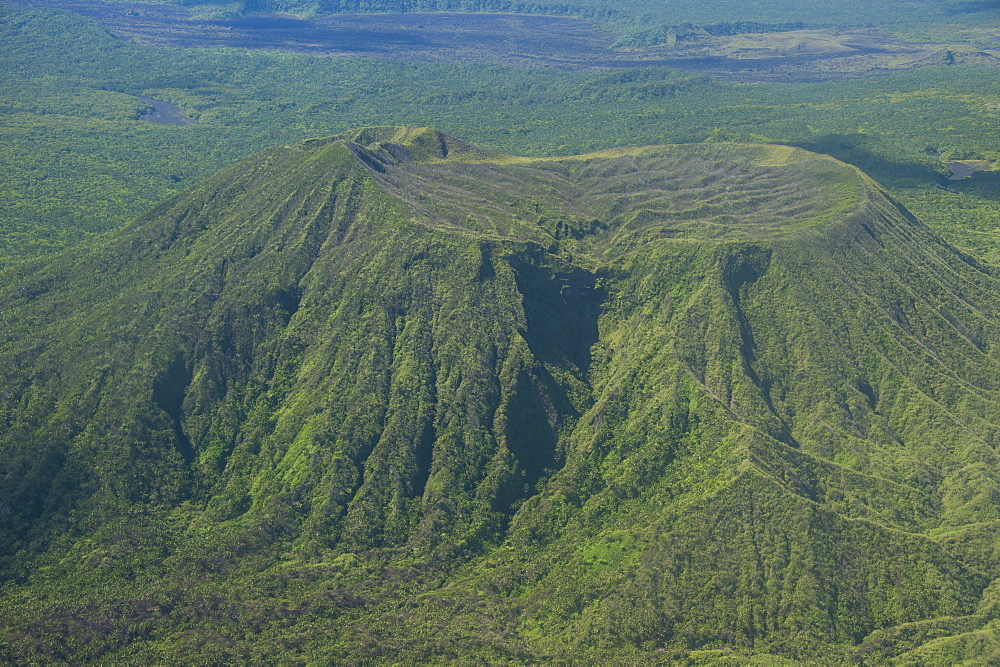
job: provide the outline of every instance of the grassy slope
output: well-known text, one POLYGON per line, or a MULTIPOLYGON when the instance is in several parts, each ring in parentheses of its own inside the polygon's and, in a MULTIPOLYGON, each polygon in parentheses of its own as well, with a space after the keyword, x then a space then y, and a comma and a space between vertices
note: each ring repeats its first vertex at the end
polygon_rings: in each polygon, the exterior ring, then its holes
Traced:
POLYGON ((0 51, 6 76, 0 79, 0 165, 5 175, 0 198, 0 262, 65 248, 120 225, 159 202, 259 149, 370 124, 429 124, 507 153, 543 155, 581 153, 621 145, 731 140, 796 144, 855 164, 887 186, 921 218, 963 249, 991 259, 997 253, 997 197, 993 174, 983 173, 946 191, 939 189, 949 158, 1000 159, 996 149, 998 87, 994 70, 958 66, 928 69, 864 81, 791 85, 730 85, 659 69, 592 74, 310 57, 298 54, 219 50, 164 50, 119 43, 88 21, 64 13, 2 7, 0 51), (143 94, 175 102, 200 119, 200 126, 157 126, 137 120, 142 104, 128 94, 143 94))
POLYGON ((526 159, 491 153, 428 130, 374 128, 335 139, 272 149, 163 206, 99 246, 77 250, 4 277, 3 410, 5 593, 2 616, 5 659, 374 659, 715 658, 746 654, 849 659, 859 651, 885 659, 908 650, 982 654, 990 649, 996 520, 1000 310, 994 273, 947 247, 861 173, 832 159, 785 147, 721 144, 626 149, 566 158, 526 159), (948 649, 928 640, 956 636, 948 649))

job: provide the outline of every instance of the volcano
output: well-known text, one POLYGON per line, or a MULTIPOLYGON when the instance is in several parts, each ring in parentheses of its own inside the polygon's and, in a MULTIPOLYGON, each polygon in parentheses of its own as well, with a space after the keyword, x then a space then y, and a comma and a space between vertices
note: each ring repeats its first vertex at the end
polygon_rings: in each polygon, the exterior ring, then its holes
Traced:
POLYGON ((830 157, 784 146, 715 143, 624 148, 571 157, 525 158, 487 151, 428 128, 373 127, 266 151, 213 177, 93 245, 17 266, 0 278, 0 660, 25 661, 664 661, 971 659, 993 652, 1000 556, 1000 283, 995 270, 949 247, 865 174, 830 157))

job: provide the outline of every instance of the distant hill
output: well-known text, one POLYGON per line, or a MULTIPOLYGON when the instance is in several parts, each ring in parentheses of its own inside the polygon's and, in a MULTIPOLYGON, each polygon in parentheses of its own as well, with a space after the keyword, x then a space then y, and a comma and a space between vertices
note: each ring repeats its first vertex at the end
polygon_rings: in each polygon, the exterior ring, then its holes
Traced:
POLYGON ((529 159, 487 151, 427 128, 374 127, 265 151, 166 203, 101 242, 0 273, 0 659, 7 661, 594 661, 979 660, 1000 649, 995 638, 1000 516, 1000 279, 944 243, 861 172, 831 158, 784 146, 721 143, 623 148, 581 156, 529 159))

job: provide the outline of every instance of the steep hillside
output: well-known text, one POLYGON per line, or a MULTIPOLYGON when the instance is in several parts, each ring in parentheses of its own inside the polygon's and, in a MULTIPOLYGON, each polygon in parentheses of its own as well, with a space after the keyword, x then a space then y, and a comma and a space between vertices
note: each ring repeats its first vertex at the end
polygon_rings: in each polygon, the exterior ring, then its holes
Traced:
POLYGON ((365 128, 341 136, 270 149, 158 208, 105 242, 0 276, 0 550, 0 660, 486 660, 815 658, 870 661, 975 658, 995 651, 995 580, 1000 577, 1000 408, 1000 280, 946 245, 860 172, 830 158, 786 147, 720 144, 627 148, 567 158, 531 159, 492 153, 425 128, 365 128))

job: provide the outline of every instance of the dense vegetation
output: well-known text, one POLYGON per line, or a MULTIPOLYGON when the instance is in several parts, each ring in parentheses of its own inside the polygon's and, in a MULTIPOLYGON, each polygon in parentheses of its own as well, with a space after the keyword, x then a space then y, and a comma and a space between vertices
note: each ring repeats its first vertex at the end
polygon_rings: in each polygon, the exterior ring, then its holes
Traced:
MULTIPOLYGON (((998 178, 990 171, 956 183, 945 182, 952 159, 999 161, 1000 86, 992 69, 953 65, 870 79, 813 84, 732 84, 658 68, 586 72, 327 58, 263 51, 157 49, 116 41, 93 23, 64 12, 0 5, 0 263, 0 428, 0 661, 12 661, 544 660, 922 662, 988 661, 997 657, 998 388, 998 178), (296 142, 374 123, 434 125, 488 148, 527 156, 564 156, 628 145, 691 144, 560 158, 512 158, 425 130, 372 128, 327 140, 296 142), (146 123, 139 95, 171 101, 201 122, 181 127, 146 123), (732 141, 798 145, 858 166, 885 186, 836 161, 777 146, 734 145, 732 141), (196 185, 247 155, 275 147, 196 185)), ((874 12, 897 28, 921 32, 927 3, 828 3, 802 17, 782 2, 763 4, 632 3, 601 14, 642 38, 650 22, 698 21, 716 32, 860 21, 874 12)), ((474 9, 596 15, 589 2, 574 3, 201 5, 201 12, 474 9)), ((982 5, 938 2, 962 40, 966 12, 982 5)))
POLYGON ((337 138, 275 148, 224 172, 95 245, 22 265, 3 276, 0 510, 4 511, 0 655, 5 661, 342 660, 736 659, 913 660, 982 656, 994 651, 996 554, 1000 300, 996 272, 949 248, 855 168, 794 148, 722 143, 615 150, 580 157, 528 159, 493 153, 423 128, 367 128, 337 138))
POLYGON ((876 79, 819 84, 735 85, 654 68, 592 74, 508 68, 317 58, 291 53, 222 50, 177 50, 142 47, 114 40, 92 23, 66 13, 19 9, 0 6, 0 45, 6 76, 0 79, 0 165, 5 176, 0 199, 0 261, 69 246, 95 233, 115 228, 156 203, 259 149, 374 123, 432 125, 485 146, 517 154, 571 154, 615 146, 729 140, 789 143, 834 155, 869 172, 952 241, 973 252, 994 252, 997 192, 990 174, 979 174, 966 183, 939 190, 951 158, 997 159, 1000 88, 993 70, 957 66, 925 69, 876 79), (197 126, 160 126, 137 120, 146 105, 131 95, 144 95, 176 103, 202 122, 197 126))

